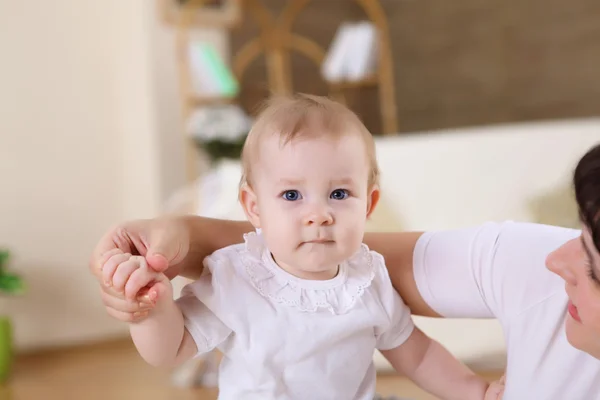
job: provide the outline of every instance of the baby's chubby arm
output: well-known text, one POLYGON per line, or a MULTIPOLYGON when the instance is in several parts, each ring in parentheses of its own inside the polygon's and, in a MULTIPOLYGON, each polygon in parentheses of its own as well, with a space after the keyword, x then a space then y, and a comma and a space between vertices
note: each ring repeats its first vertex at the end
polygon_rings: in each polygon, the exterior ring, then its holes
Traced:
POLYGON ((397 371, 404 374, 425 390, 442 399, 449 400, 501 400, 503 384, 490 385, 459 361, 447 350, 438 343, 427 336, 415 326, 408 308, 399 295, 393 288, 382 256, 375 252, 371 252, 373 259, 373 265, 379 266, 373 286, 378 289, 380 301, 389 323, 377 327, 376 331, 377 341, 377 347, 390 362, 397 371))
POLYGON ((148 317, 139 321, 130 323, 130 333, 138 351, 147 363, 156 367, 174 367, 191 358, 197 353, 197 346, 189 332, 184 326, 184 319, 181 311, 173 299, 163 298, 157 302, 156 306, 150 313, 148 317))
POLYGON ((397 371, 404 374, 422 388, 440 398, 447 400, 482 400, 487 399, 486 395, 489 385, 485 380, 479 377, 458 360, 437 342, 425 335, 422 331, 415 327, 408 339, 398 347, 388 350, 381 351, 384 356, 397 371))
POLYGON ((129 256, 127 260, 115 265, 108 265, 107 269, 103 271, 105 281, 110 283, 114 290, 124 293, 128 299, 136 299, 141 289, 150 288, 150 299, 154 304, 147 317, 129 324, 131 336, 136 347, 142 358, 151 365, 158 367, 172 367, 194 356, 197 352, 196 344, 189 332, 185 329, 183 315, 173 298, 173 292, 171 282, 164 274, 156 272, 149 268, 144 257, 138 256, 129 256))

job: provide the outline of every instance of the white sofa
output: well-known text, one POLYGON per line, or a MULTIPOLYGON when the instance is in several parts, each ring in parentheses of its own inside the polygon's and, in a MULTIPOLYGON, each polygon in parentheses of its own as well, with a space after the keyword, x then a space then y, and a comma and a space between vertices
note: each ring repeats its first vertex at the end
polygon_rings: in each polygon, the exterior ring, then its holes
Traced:
MULTIPOLYGON (((558 216, 566 216, 568 221, 575 221, 574 209, 569 201, 552 201, 553 193, 567 193, 573 167, 586 150, 600 141, 600 118, 487 126, 399 135, 377 139, 378 158, 382 172, 382 200, 369 225, 370 230, 414 230, 441 229, 468 226, 490 220, 512 220, 562 223, 558 216), (546 204, 552 208, 538 214, 535 205, 546 204), (539 221, 539 215, 550 215, 547 221, 539 221), (539 200, 549 196, 548 202, 539 200)), ((501 368, 504 364, 504 343, 499 324, 495 321, 453 320, 437 320, 416 318, 416 322, 423 330, 446 346, 459 358, 477 368, 501 368)), ((236 200, 240 168, 236 162, 229 162, 214 172, 194 190, 199 193, 197 213, 222 218, 243 219, 244 215, 236 200)), ((386 361, 376 354, 376 363, 380 370, 390 368, 386 361)))

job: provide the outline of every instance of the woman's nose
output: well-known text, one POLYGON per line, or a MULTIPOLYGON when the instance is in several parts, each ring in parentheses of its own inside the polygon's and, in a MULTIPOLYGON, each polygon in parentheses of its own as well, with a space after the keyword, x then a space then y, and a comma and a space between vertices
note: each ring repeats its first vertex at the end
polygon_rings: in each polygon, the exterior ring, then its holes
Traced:
POLYGON ((574 286, 577 284, 576 275, 573 270, 575 264, 577 260, 574 257, 574 246, 576 246, 580 239, 575 239, 566 243, 548 255, 546 259, 546 266, 549 270, 558 275, 567 283, 574 286))

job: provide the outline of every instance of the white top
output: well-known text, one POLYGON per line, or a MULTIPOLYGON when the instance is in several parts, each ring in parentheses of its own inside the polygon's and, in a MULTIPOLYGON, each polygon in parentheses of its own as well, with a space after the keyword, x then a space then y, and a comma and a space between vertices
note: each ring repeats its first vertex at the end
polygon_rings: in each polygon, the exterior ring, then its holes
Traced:
POLYGON ((205 259, 204 275, 198 280, 184 287, 181 297, 177 301, 183 312, 186 327, 194 339, 200 354, 217 348, 224 353, 219 375, 219 399, 253 399, 320 400, 343 399, 372 400, 375 392, 375 369, 372 362, 374 350, 396 348, 408 338, 414 326, 408 309, 393 288, 382 256, 363 245, 357 254, 341 265, 337 276, 327 281, 302 280, 277 267, 260 234, 250 233, 245 235, 245 243, 223 248, 205 259))
POLYGON ((446 317, 498 318, 503 327, 508 352, 506 386, 503 400, 600 400, 600 360, 574 348, 567 342, 564 327, 568 301, 562 279, 545 268, 545 260, 548 254, 569 240, 579 235, 580 231, 534 224, 505 222, 501 224, 490 223, 477 227, 456 230, 426 233, 418 240, 414 255, 414 269, 416 282, 422 296, 432 309, 446 317))

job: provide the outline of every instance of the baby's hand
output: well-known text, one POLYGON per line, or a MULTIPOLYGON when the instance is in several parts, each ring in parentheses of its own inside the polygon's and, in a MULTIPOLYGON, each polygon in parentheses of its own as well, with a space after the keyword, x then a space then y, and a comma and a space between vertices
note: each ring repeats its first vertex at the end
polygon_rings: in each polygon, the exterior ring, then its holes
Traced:
POLYGON ((148 295, 154 306, 160 298, 161 299, 168 298, 172 299, 172 286, 170 280, 162 273, 157 272, 148 267, 146 260, 143 256, 134 256, 127 254, 121 254, 112 258, 102 266, 102 270, 103 278, 106 284, 115 290, 124 294, 127 300, 133 301, 137 299, 142 290, 148 291, 148 295))
POLYGON ((501 400, 503 397, 505 385, 505 375, 500 380, 491 382, 488 388, 484 397, 484 400, 501 400))

